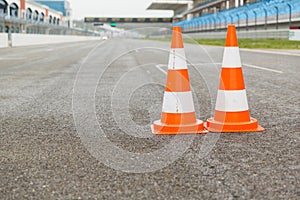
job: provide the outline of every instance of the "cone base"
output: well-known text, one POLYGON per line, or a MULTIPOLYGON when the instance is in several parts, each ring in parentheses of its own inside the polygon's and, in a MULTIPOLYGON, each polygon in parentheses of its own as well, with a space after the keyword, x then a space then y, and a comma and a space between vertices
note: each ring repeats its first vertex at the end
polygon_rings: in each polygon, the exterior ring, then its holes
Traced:
POLYGON ((199 120, 196 120, 196 122, 192 124, 188 124, 184 125, 181 124, 177 125, 173 125, 162 123, 161 120, 156 120, 158 121, 154 121, 153 125, 151 126, 152 132, 153 134, 158 135, 166 135, 185 134, 205 134, 209 132, 204 129, 204 125, 203 121, 199 120))
POLYGON ((209 118, 206 123, 204 123, 205 128, 209 131, 212 132, 220 132, 224 133, 231 132, 263 132, 265 129, 259 125, 258 126, 258 121, 254 118, 250 118, 250 122, 232 123, 227 123, 216 121, 212 118, 209 118))

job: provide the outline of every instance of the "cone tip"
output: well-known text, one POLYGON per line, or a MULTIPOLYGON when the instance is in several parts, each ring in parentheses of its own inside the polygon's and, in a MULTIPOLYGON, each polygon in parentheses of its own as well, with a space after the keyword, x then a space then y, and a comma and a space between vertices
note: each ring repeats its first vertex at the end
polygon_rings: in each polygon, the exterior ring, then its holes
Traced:
POLYGON ((235 29, 235 25, 233 24, 228 24, 228 29, 235 29))
POLYGON ((179 26, 173 26, 173 31, 175 31, 181 33, 181 27, 179 26))
POLYGON ((229 25, 228 26, 227 33, 226 42, 225 46, 230 47, 236 47, 238 46, 238 42, 236 33, 236 29, 235 25, 231 24, 229 25))
POLYGON ((171 48, 184 48, 183 41, 182 37, 181 28, 180 26, 174 26, 173 28, 172 41, 171 48))

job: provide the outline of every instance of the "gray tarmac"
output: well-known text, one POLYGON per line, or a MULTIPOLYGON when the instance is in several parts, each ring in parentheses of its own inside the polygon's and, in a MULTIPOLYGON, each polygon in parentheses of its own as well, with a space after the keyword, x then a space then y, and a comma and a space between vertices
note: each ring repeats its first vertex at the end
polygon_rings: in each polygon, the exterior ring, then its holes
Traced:
MULTIPOLYGON (((0 49, 0 199, 300 199, 300 193, 300 123, 299 116, 300 88, 299 51, 249 50, 241 48, 241 55, 248 100, 252 116, 267 130, 263 133, 240 133, 175 136, 152 136, 150 124, 160 118, 170 44, 165 42, 127 39, 110 39, 105 41, 93 41, 68 44, 0 49)), ((223 48, 186 43, 185 48, 197 117, 203 121, 212 116, 219 79, 223 48)))

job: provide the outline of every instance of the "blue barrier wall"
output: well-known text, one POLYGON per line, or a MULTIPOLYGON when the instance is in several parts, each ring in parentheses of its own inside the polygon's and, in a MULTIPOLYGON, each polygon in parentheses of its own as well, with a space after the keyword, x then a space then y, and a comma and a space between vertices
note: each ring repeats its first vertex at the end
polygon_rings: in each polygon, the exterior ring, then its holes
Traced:
POLYGON ((179 22, 172 24, 175 26, 181 26, 184 32, 206 30, 226 28, 226 25, 232 23, 237 24, 238 27, 242 26, 244 27, 260 25, 275 23, 288 22, 292 22, 294 18, 300 18, 300 0, 264 0, 249 4, 236 8, 224 10, 220 12, 213 14, 208 14, 187 20, 179 22))

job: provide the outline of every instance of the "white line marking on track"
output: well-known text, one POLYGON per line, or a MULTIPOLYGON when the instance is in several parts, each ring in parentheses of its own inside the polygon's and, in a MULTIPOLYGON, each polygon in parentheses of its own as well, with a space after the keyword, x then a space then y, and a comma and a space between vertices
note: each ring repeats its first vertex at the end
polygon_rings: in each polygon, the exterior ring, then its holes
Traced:
POLYGON ((158 64, 157 66, 156 64, 156 68, 162 72, 163 73, 167 75, 167 72, 160 67, 167 66, 165 65, 158 64))
MULTIPOLYGON (((246 66, 246 67, 258 69, 268 71, 282 74, 283 73, 285 72, 277 70, 276 70, 268 68, 258 66, 250 64, 242 64, 242 66, 246 66)), ((200 63, 196 64, 189 64, 193 66, 206 65, 212 64, 213 65, 222 65, 222 63, 200 63)))
POLYGON ((195 63, 193 64, 188 64, 188 66, 194 66, 207 65, 222 65, 222 63, 195 63))
POLYGON ((267 68, 254 65, 246 64, 244 64, 244 66, 252 68, 259 69, 272 72, 278 73, 282 74, 283 72, 284 71, 280 71, 272 69, 267 68))
MULTIPOLYGON (((241 65, 247 67, 251 68, 258 69, 266 71, 268 71, 281 74, 285 72, 277 70, 276 70, 268 68, 258 66, 250 64, 243 64, 241 65)), ((196 63, 194 64, 188 64, 188 66, 194 66, 207 65, 211 64, 212 65, 222 65, 222 63, 196 63)), ((160 68, 162 67, 166 67, 168 65, 159 64, 155 66, 157 67, 157 68, 164 73, 167 74, 167 72, 160 68)))
POLYGON ((255 52, 262 53, 271 54, 280 55, 295 56, 300 56, 300 53, 286 52, 278 51, 274 51, 260 50, 244 49, 239 49, 242 51, 255 52))
POLYGON ((300 165, 296 166, 289 166, 289 169, 295 170, 299 170, 300 169, 300 165))

